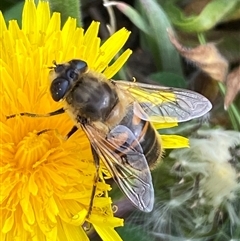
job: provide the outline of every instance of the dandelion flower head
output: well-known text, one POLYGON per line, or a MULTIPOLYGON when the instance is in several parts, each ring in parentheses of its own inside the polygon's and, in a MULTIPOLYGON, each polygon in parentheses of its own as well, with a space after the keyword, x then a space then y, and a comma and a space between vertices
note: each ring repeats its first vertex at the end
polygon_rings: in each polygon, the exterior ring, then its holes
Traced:
MULTIPOLYGON (((60 14, 54 12, 51 16, 48 2, 40 1, 37 8, 32 0, 27 0, 24 5, 21 29, 13 19, 7 26, 1 13, 0 20, 1 56, 0 60, 1 76, 1 123, 1 162, 0 177, 1 217, 0 221, 1 231, 0 240, 89 240, 82 227, 85 220, 88 209, 94 177, 96 169, 93 163, 90 146, 88 140, 81 130, 79 131, 68 140, 64 141, 62 137, 70 131, 73 125, 72 120, 65 114, 49 118, 36 118, 18 117, 6 120, 6 115, 23 112, 46 113, 58 109, 61 104, 54 102, 50 96, 48 74, 53 61, 60 62, 65 62, 75 58, 82 59, 87 62, 90 69, 103 73, 107 78, 111 78, 123 65, 131 53, 128 49, 110 66, 110 62, 127 40, 129 33, 126 29, 122 29, 117 32, 102 45, 98 36, 99 23, 93 22, 85 32, 82 28, 77 28, 75 19, 69 18, 61 30, 60 14), (51 130, 38 135, 38 132, 45 129, 51 130)), ((122 219, 114 218, 111 206, 111 200, 106 193, 111 189, 100 176, 98 184, 91 217, 87 221, 93 225, 103 240, 121 240, 113 228, 124 225, 122 219)))

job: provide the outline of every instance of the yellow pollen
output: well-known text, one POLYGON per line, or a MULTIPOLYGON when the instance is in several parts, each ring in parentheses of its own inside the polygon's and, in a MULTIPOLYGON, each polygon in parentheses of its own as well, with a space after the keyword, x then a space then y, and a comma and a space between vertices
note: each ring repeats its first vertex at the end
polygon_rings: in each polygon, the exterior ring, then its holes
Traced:
POLYGON ((17 146, 17 150, 15 156, 15 161, 17 166, 24 169, 32 169, 35 163, 39 161, 42 156, 48 151, 50 147, 50 143, 46 138, 47 134, 42 134, 38 135, 37 132, 31 132, 23 138, 24 139, 20 141, 17 146))

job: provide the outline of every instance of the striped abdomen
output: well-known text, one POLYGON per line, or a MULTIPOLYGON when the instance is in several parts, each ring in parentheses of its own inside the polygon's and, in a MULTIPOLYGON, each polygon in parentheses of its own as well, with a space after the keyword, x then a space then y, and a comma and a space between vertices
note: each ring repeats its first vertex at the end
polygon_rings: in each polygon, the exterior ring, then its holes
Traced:
POLYGON ((139 142, 143 150, 143 152, 150 167, 154 167, 154 164, 160 159, 161 155, 161 146, 157 136, 157 134, 154 128, 150 122, 148 121, 143 120, 134 114, 133 109, 133 105, 130 105, 128 108, 127 114, 122 120, 119 124, 128 127, 132 132, 135 136, 139 142))

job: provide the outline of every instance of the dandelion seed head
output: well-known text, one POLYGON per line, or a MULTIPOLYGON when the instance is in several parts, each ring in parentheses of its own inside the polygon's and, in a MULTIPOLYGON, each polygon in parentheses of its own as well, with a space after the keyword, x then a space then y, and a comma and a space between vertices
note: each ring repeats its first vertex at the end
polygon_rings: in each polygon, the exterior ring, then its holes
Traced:
POLYGON ((181 163, 186 175, 195 176, 198 174, 200 175, 199 188, 199 197, 201 197, 201 204, 205 198, 209 204, 217 207, 225 200, 234 198, 233 192, 239 189, 238 177, 238 173, 234 167, 229 162, 232 157, 229 149, 240 143, 240 134, 233 131, 226 131, 219 129, 221 130, 201 131, 197 132, 199 138, 190 138, 190 149, 177 150, 173 151, 170 156, 176 159, 181 163))

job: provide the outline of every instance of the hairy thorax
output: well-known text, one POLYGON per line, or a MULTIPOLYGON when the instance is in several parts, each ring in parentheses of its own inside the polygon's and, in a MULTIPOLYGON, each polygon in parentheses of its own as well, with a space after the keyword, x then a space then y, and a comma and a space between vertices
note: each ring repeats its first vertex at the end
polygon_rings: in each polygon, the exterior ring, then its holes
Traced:
POLYGON ((102 79, 99 80, 99 75, 96 79, 95 75, 87 74, 89 75, 82 77, 67 96, 65 102, 65 109, 75 122, 77 124, 81 122, 81 120, 85 120, 96 129, 106 135, 109 131, 120 123, 122 119, 126 116, 128 108, 133 102, 132 98, 123 91, 110 82, 110 80, 102 79))

